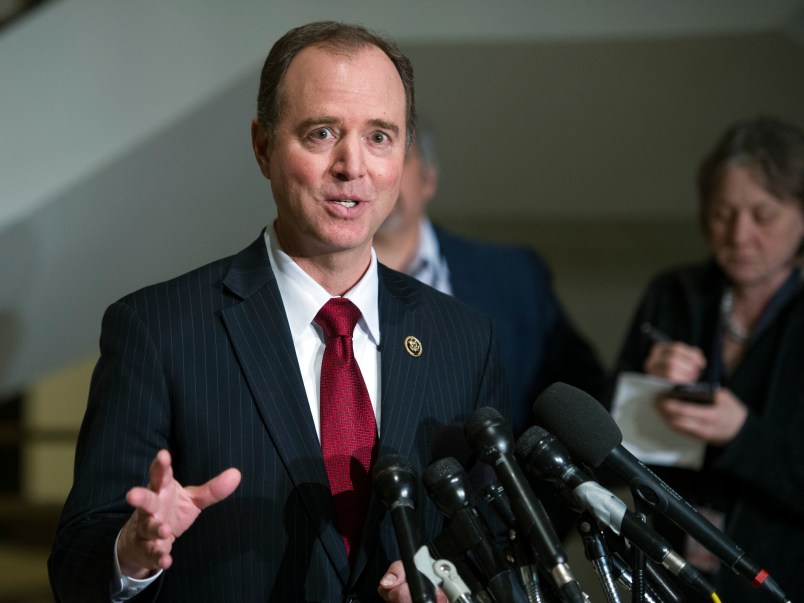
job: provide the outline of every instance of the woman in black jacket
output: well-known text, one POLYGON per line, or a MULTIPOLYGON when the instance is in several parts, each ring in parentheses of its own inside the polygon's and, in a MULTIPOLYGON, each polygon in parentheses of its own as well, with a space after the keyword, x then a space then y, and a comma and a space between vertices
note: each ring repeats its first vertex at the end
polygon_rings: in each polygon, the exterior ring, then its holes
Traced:
MULTIPOLYGON (((670 428, 705 441, 706 454, 702 471, 664 470, 661 475, 688 500, 704 508, 749 557, 767 569, 793 601, 804 600, 804 324, 804 290, 801 266, 804 231, 804 132, 792 125, 769 117, 742 121, 729 128, 701 165, 698 179, 701 223, 713 254, 708 261, 662 273, 650 283, 639 305, 618 362, 617 371, 639 371, 682 384, 708 382, 716 385, 710 406, 662 396, 655 401, 658 414, 670 428), (648 338, 640 328, 646 321, 668 336, 668 342, 648 338)), ((729 569, 718 567, 715 559, 693 554, 694 542, 685 552, 712 573, 722 601, 764 600, 729 569)))

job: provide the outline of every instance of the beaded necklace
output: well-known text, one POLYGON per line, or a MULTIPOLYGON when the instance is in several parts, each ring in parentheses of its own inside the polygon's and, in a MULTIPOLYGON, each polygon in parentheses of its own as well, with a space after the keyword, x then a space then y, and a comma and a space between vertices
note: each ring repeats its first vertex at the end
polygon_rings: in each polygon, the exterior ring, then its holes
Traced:
POLYGON ((746 329, 735 323, 732 316, 733 300, 733 296, 731 288, 727 288, 722 297, 720 312, 721 310, 722 323, 728 337, 734 341, 740 343, 744 343, 749 340, 751 333, 748 329, 746 329))

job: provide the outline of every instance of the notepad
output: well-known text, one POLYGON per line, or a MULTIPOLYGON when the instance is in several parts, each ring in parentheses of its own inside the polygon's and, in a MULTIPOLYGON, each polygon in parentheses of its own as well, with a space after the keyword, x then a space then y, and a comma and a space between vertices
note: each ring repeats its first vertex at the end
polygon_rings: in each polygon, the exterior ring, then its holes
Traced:
POLYGON ((657 395, 668 392, 674 384, 661 378, 634 372, 622 372, 618 377, 611 412, 612 416, 622 432, 623 438, 622 444, 630 452, 644 463, 693 469, 700 469, 703 463, 706 445, 702 440, 672 430, 663 422, 654 406, 654 400, 657 395))

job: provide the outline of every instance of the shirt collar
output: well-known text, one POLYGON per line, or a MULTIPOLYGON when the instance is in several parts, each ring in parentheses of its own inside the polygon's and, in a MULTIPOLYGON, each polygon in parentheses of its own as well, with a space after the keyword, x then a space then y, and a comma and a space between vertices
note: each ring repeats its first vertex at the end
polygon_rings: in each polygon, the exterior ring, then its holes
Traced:
MULTIPOLYGON (((332 297, 322 286, 303 270, 281 248, 273 225, 264 231, 264 238, 270 261, 283 302, 294 342, 311 326, 316 315, 322 306, 332 297)), ((376 346, 380 344, 379 312, 378 307, 379 283, 376 253, 372 247, 369 268, 360 280, 344 296, 354 303, 362 314, 357 326, 363 330, 376 346)))
POLYGON ((431 223, 429 219, 425 217, 420 221, 419 236, 419 243, 414 256, 409 265, 408 273, 415 276, 418 273, 426 271, 429 268, 438 264, 440 257, 438 243, 431 223))
POLYGON ((419 244, 414 257, 405 272, 420 281, 444 293, 452 295, 452 288, 449 267, 445 257, 442 256, 437 235, 431 221, 425 216, 420 223, 419 244))

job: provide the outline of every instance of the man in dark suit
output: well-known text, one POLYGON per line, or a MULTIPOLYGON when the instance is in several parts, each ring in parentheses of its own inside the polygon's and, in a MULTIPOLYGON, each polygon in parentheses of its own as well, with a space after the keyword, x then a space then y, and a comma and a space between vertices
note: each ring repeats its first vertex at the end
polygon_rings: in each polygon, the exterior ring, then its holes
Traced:
MULTIPOLYGON (((394 209, 375 235, 374 246, 381 262, 406 273, 468 304, 492 318, 509 386, 514 434, 518 436, 532 424, 532 406, 538 395, 553 382, 566 382, 599 398, 605 385, 605 372, 593 348, 571 323, 553 289, 550 271, 543 259, 532 249, 517 246, 494 244, 462 237, 431 223, 427 216, 427 206, 437 193, 439 171, 434 125, 427 119, 419 115, 414 141, 407 155, 399 199, 394 209)), ((573 515, 554 496, 549 486, 534 483, 560 534, 564 537, 570 529, 573 515)))
MULTIPOLYGON (((292 29, 273 46, 263 69, 251 141, 261 171, 271 183, 278 219, 246 250, 172 280, 137 291, 110 306, 103 319, 101 351, 77 448, 74 485, 65 505, 49 563, 52 588, 58 601, 333 601, 404 600, 407 589, 398 563, 399 551, 391 522, 381 503, 364 486, 373 460, 387 453, 403 454, 420 473, 427 463, 436 432, 482 406, 494 406, 507 415, 507 395, 490 320, 442 294, 377 263, 371 244, 373 235, 397 199, 404 157, 415 123, 412 69, 393 44, 359 27, 326 22, 292 29), (345 342, 350 362, 360 365, 352 386, 367 407, 370 425, 331 424, 329 377, 321 377, 334 338, 345 342), (334 299, 357 313, 349 334, 330 335, 319 318, 334 299), (346 458, 347 474, 333 478, 331 445, 360 444, 346 458), (351 501, 345 514, 339 500, 351 501)), ((417 512, 425 538, 439 534, 442 519, 434 505, 423 499, 417 512)))
POLYGON ((398 202, 375 236, 374 246, 381 263, 412 276, 478 309, 493 319, 509 386, 515 436, 519 435, 532 424, 531 408, 536 397, 549 385, 558 381, 566 382, 597 397, 602 395, 606 379, 604 369, 592 347, 573 325, 554 292, 550 270, 544 260, 532 249, 519 246, 496 244, 460 236, 430 222, 426 209, 438 190, 439 169, 434 126, 430 120, 420 114, 413 143, 407 155, 398 202))

